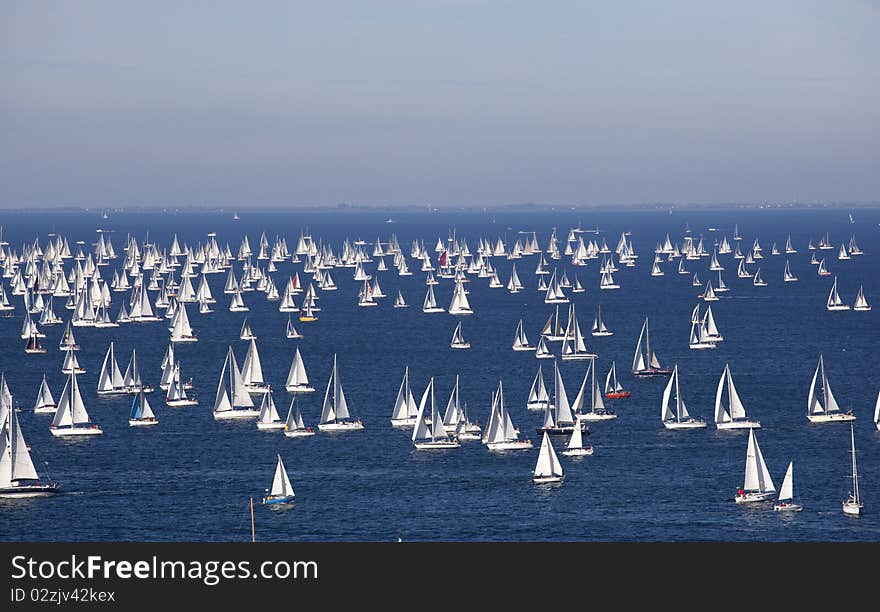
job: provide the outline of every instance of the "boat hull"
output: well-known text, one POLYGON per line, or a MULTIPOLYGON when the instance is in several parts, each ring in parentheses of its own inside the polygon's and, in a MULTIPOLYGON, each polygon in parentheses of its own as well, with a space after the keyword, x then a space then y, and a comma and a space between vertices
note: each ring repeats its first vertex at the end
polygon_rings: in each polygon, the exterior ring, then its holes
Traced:
POLYGON ((414 442, 414 447, 418 450, 438 450, 458 448, 461 446, 460 442, 456 440, 448 440, 445 441, 414 442))
POLYGON ((774 505, 774 511, 781 512, 799 512, 804 508, 798 504, 781 502, 774 505))
POLYGON ((311 393, 315 391, 313 387, 306 385, 290 385, 285 387, 286 391, 293 393, 311 393))
POLYGON ((293 496, 282 496, 276 497, 270 496, 262 499, 262 505, 269 505, 291 503, 294 501, 295 497, 293 496))
POLYGON ((664 369, 654 369, 650 370, 636 371, 632 372, 633 376, 641 378, 646 377, 668 376, 672 376, 672 371, 664 369))
POLYGON ((132 427, 143 427, 157 425, 158 423, 158 419, 154 417, 150 417, 152 418, 129 419, 129 425, 132 427))
POLYGON ((836 413, 824 414, 808 415, 807 418, 812 423, 841 422, 847 422, 856 420, 856 416, 848 412, 846 413, 836 413))
POLYGON ((605 393, 605 397, 609 399, 616 399, 629 398, 631 395, 631 393, 627 391, 623 391, 620 392, 605 393))
POLYGON ((166 400, 166 405, 170 407, 179 407, 198 406, 198 400, 194 399, 182 399, 180 400, 172 400, 170 401, 166 400))
POLYGON ((563 480, 563 476, 558 476, 552 475, 550 476, 534 476, 532 480, 535 484, 546 484, 560 482, 563 480))
POLYGON ((332 423, 322 423, 318 425, 320 431, 330 432, 351 431, 364 429, 363 425, 359 420, 354 422, 332 423))
POLYGON ((34 414, 54 414, 57 410, 57 406, 53 405, 51 406, 42 406, 34 409, 34 414))
POLYGON ((413 428, 417 421, 417 417, 410 417, 412 418, 398 419, 392 419, 390 420, 392 427, 397 428, 413 428))
POLYGON ((251 409, 238 410, 237 409, 219 412, 214 412, 213 415, 215 420, 233 420, 257 418, 259 417, 259 411, 251 409))
POLYGON ((278 421, 276 422, 271 422, 267 423, 257 422, 257 429, 265 431, 270 430, 275 430, 282 429, 286 426, 284 421, 278 421))
POLYGON ((509 441, 492 443, 488 443, 487 446, 490 451, 496 451, 519 450, 529 449, 533 446, 531 440, 518 440, 516 441, 509 441))
POLYGON ((302 430, 286 430, 283 432, 285 436, 290 438, 303 437, 314 436, 316 432, 315 432, 310 428, 302 430))
POLYGON ((664 421, 664 426, 668 429, 672 430, 695 429, 705 428, 707 425, 704 421, 688 420, 689 421, 673 422, 664 421))
POLYGON ((749 491, 742 494, 737 494, 735 497, 735 502, 739 504, 768 501, 773 499, 776 495, 776 491, 766 492, 749 491))
POLYGON ((90 426, 53 427, 50 426, 50 431, 52 435, 58 437, 81 436, 90 436, 103 434, 103 430, 97 425, 92 425, 90 426))
POLYGON ((13 499, 17 499, 39 497, 44 497, 56 494, 61 486, 56 483, 38 483, 26 485, 27 484, 12 486, 0 487, 0 498, 13 499))
POLYGON ((518 346, 514 346, 511 348, 515 351, 520 352, 526 352, 535 351, 536 347, 535 346, 527 345, 522 345, 518 346))
POLYGON ((745 420, 740 421, 732 421, 716 423, 716 428, 719 430, 752 429, 760 429, 761 425, 759 421, 745 420))
POLYGON ((562 454, 566 456, 586 456, 593 455, 593 447, 585 447, 587 448, 567 449, 563 450, 562 454))
POLYGON ((618 418, 618 415, 609 412, 597 413, 592 413, 577 414, 578 421, 583 421, 590 422, 612 420, 618 418))
POLYGON ((851 500, 848 500, 842 503, 842 509, 844 514, 852 516, 860 516, 863 505, 862 503, 857 503, 851 500))

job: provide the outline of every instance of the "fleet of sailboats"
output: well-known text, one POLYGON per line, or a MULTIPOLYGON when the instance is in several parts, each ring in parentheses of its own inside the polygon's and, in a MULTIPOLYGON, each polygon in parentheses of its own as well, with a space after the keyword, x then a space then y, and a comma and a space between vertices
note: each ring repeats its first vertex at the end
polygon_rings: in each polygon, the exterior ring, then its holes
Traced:
MULTIPOLYGON (((166 321, 170 342, 160 384, 168 407, 198 406, 198 400, 186 394, 193 384, 182 381, 173 346, 198 342, 186 305, 199 302, 199 314, 213 313, 208 305, 216 302, 207 281, 208 274, 226 280, 231 312, 249 312, 244 295, 280 302, 278 312, 298 313, 300 322, 316 322, 323 292, 338 289, 329 272, 351 267, 355 282, 361 285, 358 305, 386 307, 382 285, 396 270, 399 277, 412 275, 397 241, 376 241, 371 256, 363 241, 347 241, 340 256, 330 245, 301 235, 301 248, 292 257, 280 240, 272 250, 264 234, 258 254, 244 238, 237 254, 211 240, 205 245, 178 244, 176 235, 171 250, 129 236, 125 247, 126 264, 104 283, 99 267, 111 260, 108 235, 102 235, 94 259, 83 246, 62 259, 60 246, 49 256, 27 245, 20 256, 6 243, 0 245, 0 272, 8 281, 14 300, 23 300, 21 338, 29 355, 48 353, 41 328, 65 322, 56 312, 71 311, 58 347, 63 354, 62 372, 68 377, 57 406, 44 374, 33 405, 34 414, 52 414, 52 436, 94 436, 103 432, 87 412, 76 376, 86 373, 76 357, 80 347, 73 336, 74 326, 112 329, 129 324, 166 321), (303 262, 304 286, 298 274, 290 276, 283 293, 274 284, 275 262, 303 262), (63 259, 73 259, 73 272, 66 274, 63 259), (304 293, 301 308, 293 297, 304 293)), ((534 352, 537 359, 554 358, 553 393, 548 392, 539 364, 525 404, 528 410, 542 411, 542 440, 533 476, 535 482, 560 482, 564 472, 551 442, 551 434, 568 437, 562 456, 584 456, 594 453, 584 436, 591 434, 581 423, 617 418, 603 400, 629 398, 612 361, 602 388, 596 354, 588 351, 573 301, 584 299, 588 260, 598 260, 601 290, 619 288, 611 274, 634 265, 637 257, 625 233, 613 252, 603 239, 589 240, 573 230, 567 241, 554 234, 546 251, 528 241, 482 240, 473 254, 462 239, 437 240, 440 250, 431 251, 414 241, 411 256, 425 275, 424 312, 469 315, 474 312, 468 297, 476 280, 485 279, 481 286, 506 289, 500 296, 528 291, 510 261, 509 282, 504 286, 505 269, 497 264, 536 254, 539 299, 557 305, 538 337, 537 347, 528 341, 524 318, 519 318, 511 347, 516 352, 534 352), (559 363, 587 360, 589 363, 574 401, 569 403, 559 363), (443 287, 453 286, 448 309, 436 304, 443 287), (559 315, 559 304, 569 304, 568 321, 564 327, 559 315), (567 260, 580 274, 554 266, 567 260), (561 341, 558 363, 549 345, 561 341)), ((663 264, 679 273, 656 283, 689 282, 704 288, 692 316, 689 348, 710 350, 723 340, 710 305, 721 293, 765 286, 762 265, 772 275, 773 258, 765 259, 757 239, 750 249, 735 236, 736 277, 744 280, 725 285, 719 256, 731 256, 727 237, 705 250, 701 236, 686 236, 684 242, 659 241, 650 276, 664 277, 663 264), (708 269, 718 281, 698 282, 697 273, 688 269, 710 259, 708 269)), ((505 405, 502 382, 491 395, 489 419, 485 428, 467 418, 467 403, 461 403, 458 376, 443 414, 435 402, 435 377, 431 377, 417 405, 410 389, 409 366, 406 369, 391 413, 391 426, 410 429, 413 447, 423 449, 459 448, 462 440, 481 439, 490 451, 530 449, 533 442, 522 437, 505 405)), ((286 438, 313 436, 316 432, 305 425, 300 408, 302 394, 313 392, 299 348, 296 349, 284 386, 292 395, 286 419, 278 414, 269 382, 264 375, 255 336, 246 318, 241 325, 239 338, 249 343, 240 371, 230 345, 222 368, 212 411, 215 420, 256 418, 257 429, 283 431, 286 438)), ((736 496, 737 503, 776 499, 775 511, 796 511, 802 508, 794 494, 793 462, 789 463, 778 497, 754 433, 761 422, 748 417, 727 363, 716 388, 714 419, 717 429, 750 429, 744 482, 736 496)), ((57 485, 39 481, 14 408, 0 388, 0 497, 55 493, 57 485)), ((129 425, 136 429, 159 424, 148 398, 153 387, 143 381, 135 351, 123 372, 117 360, 115 341, 110 341, 97 380, 97 397, 112 399, 131 395, 129 425)), ((662 421, 666 429, 690 429, 707 427, 704 420, 690 416, 682 396, 679 368, 663 368, 652 344, 646 316, 636 346, 631 372, 635 377, 670 376, 662 394, 662 421)), ((317 429, 326 432, 364 429, 363 421, 353 415, 340 381, 335 353, 317 429)), ((840 409, 826 377, 822 355, 810 386, 807 416, 810 422, 855 421, 853 412, 840 409)), ((265 504, 293 501, 293 491, 279 454, 272 488, 264 499, 265 504)), ((872 310, 861 285, 851 308, 839 295, 836 274, 826 302, 827 311, 872 310)), ((861 514, 854 434, 851 428, 852 493, 842 506, 845 514, 861 514)), ((809 244, 813 262, 820 276, 831 276, 826 259, 842 270, 857 263, 836 263, 822 252, 816 257, 817 247, 809 244)), ((845 262, 864 253, 852 238, 838 245, 837 261, 845 262)), ((591 335, 594 337, 612 336, 597 305, 591 335)), ((458 320, 449 347, 470 348, 458 320)), ((17 311, 0 281, 0 313, 17 311)), ((284 336, 302 339, 289 313, 284 336)), ((393 288, 394 308, 407 308, 402 290, 393 288)), ((827 233, 818 241, 818 251, 834 249, 827 233)), ((782 280, 798 281, 786 259, 782 280)), ((880 431, 880 394, 872 420, 880 431)), ((788 255, 797 254, 788 236, 783 251, 788 255)), ((782 254, 774 242, 769 254, 782 254)), ((260 345, 271 345, 271 331, 260 345)))

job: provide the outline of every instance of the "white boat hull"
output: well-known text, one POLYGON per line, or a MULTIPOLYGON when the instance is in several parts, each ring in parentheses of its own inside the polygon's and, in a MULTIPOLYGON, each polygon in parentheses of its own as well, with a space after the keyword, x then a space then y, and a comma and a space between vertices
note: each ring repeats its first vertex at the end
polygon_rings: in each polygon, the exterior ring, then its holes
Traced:
POLYGON ((808 415, 807 418, 812 423, 839 422, 847 422, 856 420, 856 416, 850 413, 832 413, 828 414, 822 414, 808 415))
POLYGON ((170 407, 179 407, 198 406, 198 400, 194 399, 182 399, 178 400, 166 401, 166 405, 170 407))
POLYGON ((800 512, 803 508, 801 505, 792 503, 781 502, 774 505, 774 511, 781 512, 800 512))
POLYGON ((57 437, 78 436, 90 436, 103 434, 103 430, 97 424, 92 426, 53 427, 50 426, 50 431, 52 435, 57 437))
POLYGON ((457 344, 450 344, 451 349, 470 349, 472 344, 468 343, 459 343, 457 344))
POLYGON ((132 427, 144 427, 156 425, 158 424, 158 419, 154 418, 148 418, 146 419, 129 419, 129 425, 132 427))
POLYGON ((745 420, 739 421, 732 421, 716 423, 716 428, 719 430, 752 429, 760 429, 761 425, 759 421, 745 420))
POLYGON ((43 406, 34 409, 34 414, 54 414, 57 410, 57 406, 43 406))
POLYGON ((539 401, 535 402, 527 402, 527 409, 532 410, 538 411, 542 411, 549 407, 549 401, 539 401))
POLYGON ((738 504, 767 501, 773 499, 776 495, 776 491, 766 492, 749 491, 741 495, 737 494, 734 501, 738 504))
POLYGON ((597 354, 587 353, 580 354, 562 354, 561 359, 565 361, 570 360, 589 360, 597 358, 598 356, 597 354))
POLYGON ((533 448, 531 440, 518 440, 516 441, 511 441, 488 443, 487 446, 490 451, 520 450, 533 448))
POLYGON ((705 428, 707 425, 705 421, 691 420, 679 422, 673 421, 664 421, 664 426, 668 429, 672 430, 691 429, 705 428))
POLYGON ((417 421, 417 417, 410 417, 412 418, 398 419, 392 419, 390 420, 392 427, 397 428, 408 428, 410 429, 414 427, 417 421))
POLYGON ((257 418, 259 417, 259 411, 252 409, 238 410, 234 409, 232 410, 217 412, 213 412, 214 419, 219 421, 222 420, 233 420, 257 418))
POLYGON ((841 305, 837 306, 826 306, 827 310, 830 311, 846 311, 850 310, 850 306, 846 305, 841 305))
POLYGON ((473 433, 465 431, 459 433, 458 436, 459 440, 466 441, 473 441, 482 439, 480 433, 473 433))
POLYGON ((613 332, 609 331, 602 332, 598 331, 594 331, 593 333, 592 331, 592 336, 597 337, 608 337, 613 335, 613 332))
POLYGON ((861 503, 857 503, 847 500, 842 505, 843 513, 852 516, 860 516, 863 505, 861 503))
POLYGON ((534 476, 532 480, 537 484, 543 484, 559 482, 563 481, 563 476, 534 476))
POLYGON ((285 436, 290 438, 303 437, 314 436, 316 432, 310 429, 299 429, 297 430, 286 430, 283 432, 285 436))
POLYGON ((589 422, 610 420, 618 418, 618 415, 613 413, 607 412, 602 413, 592 413, 578 414, 577 417, 579 421, 585 421, 589 422))
POLYGON ((284 421, 277 421, 268 423, 258 422, 257 425, 257 430, 272 430, 283 429, 286 424, 284 421))
POLYGON ((284 388, 291 393, 311 393, 315 391, 313 387, 306 385, 291 385, 284 388))
POLYGON ((514 351, 521 352, 526 352, 535 351, 536 347, 534 346, 526 345, 523 345, 519 346, 514 346, 512 347, 514 351))
POLYGON ((363 425, 360 421, 353 421, 355 422, 331 423, 322 423, 318 425, 319 430, 327 432, 350 431, 365 429, 363 425))
POLYGON ((587 448, 569 449, 562 450, 562 454, 566 456, 586 456, 593 455, 593 447, 585 447, 587 448))
POLYGON ((414 442, 414 447, 418 450, 437 450, 457 448, 461 446, 460 442, 456 440, 449 440, 445 441, 414 442))

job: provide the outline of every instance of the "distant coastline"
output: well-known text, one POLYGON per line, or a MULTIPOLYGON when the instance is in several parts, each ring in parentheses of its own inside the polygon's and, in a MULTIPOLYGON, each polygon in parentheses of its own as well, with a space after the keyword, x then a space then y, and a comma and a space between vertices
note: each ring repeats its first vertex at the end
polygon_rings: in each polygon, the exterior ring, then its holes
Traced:
POLYGON ((92 207, 69 205, 0 208, 0 213, 17 214, 101 213, 161 213, 172 214, 205 213, 223 214, 244 213, 324 212, 343 213, 451 213, 555 211, 560 212, 594 211, 598 212, 621 211, 643 212, 676 210, 684 211, 775 210, 820 210, 873 209, 880 208, 880 201, 862 202, 834 202, 692 203, 588 204, 567 205, 563 204, 524 203, 487 206, 472 206, 415 204, 407 206, 376 206, 344 203, 332 205, 274 205, 230 206, 166 206, 156 205, 100 206, 92 207))

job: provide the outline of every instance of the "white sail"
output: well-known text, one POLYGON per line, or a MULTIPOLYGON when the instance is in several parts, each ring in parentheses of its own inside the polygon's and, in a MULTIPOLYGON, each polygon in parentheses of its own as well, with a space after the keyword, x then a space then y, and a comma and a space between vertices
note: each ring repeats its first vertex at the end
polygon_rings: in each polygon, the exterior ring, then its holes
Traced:
POLYGON ((790 462, 789 464, 779 491, 778 501, 788 501, 793 500, 794 495, 793 486, 793 462, 790 462))
POLYGON ((246 386, 253 385, 262 385, 264 381, 260 357, 256 345, 255 340, 251 338, 248 351, 242 369, 242 377, 243 381, 246 386))
POLYGON ((280 418, 271 392, 264 394, 261 402, 258 422, 263 423, 272 423, 280 421, 280 418))
POLYGON ((270 490, 270 495, 282 497, 295 497, 294 491, 289 479, 284 465, 279 453, 275 472, 271 489, 270 490))
POLYGON ((746 491, 756 491, 761 493, 774 492, 776 490, 764 460, 753 429, 750 429, 746 460, 745 475, 745 479, 743 489, 746 491))
POLYGON ((550 441, 549 435, 545 432, 543 438, 538 458, 534 472, 535 478, 562 477, 563 473, 562 467, 550 441))

